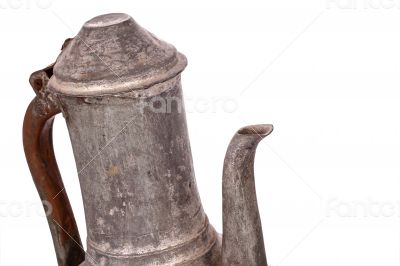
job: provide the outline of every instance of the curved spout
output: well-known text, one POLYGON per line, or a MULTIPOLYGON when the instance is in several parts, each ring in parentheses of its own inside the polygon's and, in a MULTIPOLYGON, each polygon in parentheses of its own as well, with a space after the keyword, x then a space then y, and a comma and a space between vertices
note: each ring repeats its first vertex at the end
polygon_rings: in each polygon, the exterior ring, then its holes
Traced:
POLYGON ((223 229, 222 262, 223 266, 243 265, 250 266, 267 266, 262 230, 261 222, 258 209, 254 177, 254 159, 257 146, 260 141, 271 133, 273 129, 272 125, 265 124, 263 125, 255 125, 242 128, 236 133, 230 143, 225 157, 223 173, 223 229))

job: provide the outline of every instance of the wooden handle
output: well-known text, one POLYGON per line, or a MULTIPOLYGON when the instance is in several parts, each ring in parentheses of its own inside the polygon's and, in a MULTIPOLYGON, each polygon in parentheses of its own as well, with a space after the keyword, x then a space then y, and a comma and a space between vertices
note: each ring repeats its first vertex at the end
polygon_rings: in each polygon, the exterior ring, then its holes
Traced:
POLYGON ((42 201, 45 208, 50 206, 51 210, 47 210, 47 217, 55 248, 57 258, 59 266, 76 266, 84 261, 85 253, 82 246, 77 226, 69 200, 60 175, 54 153, 52 141, 52 128, 55 115, 61 112, 57 101, 52 93, 47 90, 47 84, 53 72, 53 65, 34 73, 30 76, 30 82, 37 96, 32 101, 28 107, 25 116, 23 126, 23 144, 26 157, 33 179, 42 201))

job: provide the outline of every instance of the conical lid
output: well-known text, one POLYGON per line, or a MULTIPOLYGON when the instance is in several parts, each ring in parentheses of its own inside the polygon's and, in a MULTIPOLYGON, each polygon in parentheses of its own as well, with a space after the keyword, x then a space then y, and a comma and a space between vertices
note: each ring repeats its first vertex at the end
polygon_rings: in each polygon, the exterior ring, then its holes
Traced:
POLYGON ((169 79, 180 73, 185 67, 187 63, 185 56, 181 54, 171 45, 157 38, 152 34, 141 27, 127 14, 116 13, 98 16, 86 22, 78 34, 67 46, 60 55, 54 67, 54 73, 49 83, 50 88, 59 93, 78 96, 94 96, 119 93, 146 88, 152 85, 169 79))

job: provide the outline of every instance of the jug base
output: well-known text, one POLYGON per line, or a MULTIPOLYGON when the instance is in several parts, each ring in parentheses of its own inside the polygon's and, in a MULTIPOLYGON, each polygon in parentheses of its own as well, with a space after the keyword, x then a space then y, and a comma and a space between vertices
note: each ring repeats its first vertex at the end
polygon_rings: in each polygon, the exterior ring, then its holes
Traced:
MULTIPOLYGON (((181 266, 221 266, 222 236, 214 231, 215 238, 211 246, 204 253, 200 255, 196 258, 189 258, 189 260, 183 262, 181 261, 176 263, 169 261, 164 264, 161 262, 156 265, 181 266)), ((127 258, 122 261, 118 260, 112 260, 102 261, 102 260, 94 262, 92 257, 91 259, 88 254, 87 252, 86 260, 79 265, 80 266, 134 266, 139 265, 143 266, 147 265, 142 262, 138 261, 138 259, 134 257, 130 258, 127 258)), ((154 265, 154 263, 150 263, 149 265, 154 265)))

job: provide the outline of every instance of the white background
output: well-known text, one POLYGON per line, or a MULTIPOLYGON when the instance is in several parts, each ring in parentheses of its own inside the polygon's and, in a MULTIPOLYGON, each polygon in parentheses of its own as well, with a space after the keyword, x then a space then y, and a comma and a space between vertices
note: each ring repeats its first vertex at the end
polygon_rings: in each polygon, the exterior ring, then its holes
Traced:
MULTIPOLYGON (((65 38, 74 36, 85 21, 96 15, 113 12, 127 12, 140 24, 161 38, 175 45, 190 61, 182 76, 193 155, 198 185, 204 207, 212 223, 219 232, 222 228, 221 177, 224 154, 234 131, 247 124, 272 123, 276 130, 260 144, 256 157, 256 182, 269 264, 284 266, 400 266, 400 56, 400 0, 340 0, 220 1, 131 1, 0 0, 0 29, 1 102, 0 159, 1 163, 0 192, 0 265, 56 265, 50 232, 26 163, 22 146, 21 128, 24 112, 34 93, 27 81, 30 74, 54 61, 65 38)), ((56 120, 54 134, 56 152, 61 172, 84 240, 86 235, 81 198, 69 137, 63 119, 60 115, 56 120)))

